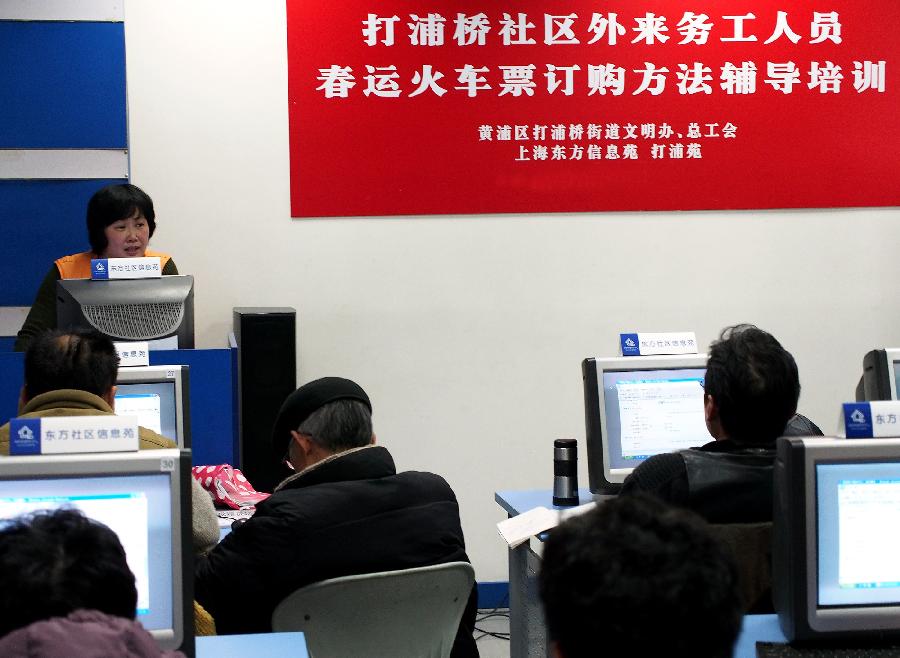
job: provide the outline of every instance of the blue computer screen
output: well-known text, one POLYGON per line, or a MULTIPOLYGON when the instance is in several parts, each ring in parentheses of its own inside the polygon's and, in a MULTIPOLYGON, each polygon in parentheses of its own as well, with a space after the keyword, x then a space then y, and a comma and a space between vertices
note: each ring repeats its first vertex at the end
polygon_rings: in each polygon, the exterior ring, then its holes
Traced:
POLYGON ((606 431, 611 468, 633 468, 651 455, 700 446, 712 440, 705 423, 703 395, 705 368, 604 371, 602 377, 605 406, 606 431))
POLYGON ((170 381, 143 383, 118 383, 115 398, 115 410, 118 415, 137 417, 139 426, 150 429, 163 436, 178 441, 178 430, 176 406, 176 386, 174 380, 170 381))
POLYGON ((106 525, 116 533, 125 550, 129 566, 135 576, 138 594, 137 619, 149 630, 173 629, 172 524, 172 506, 169 473, 142 475, 124 475, 85 477, 55 477, 0 480, 0 519, 9 519, 25 513, 68 506, 81 510, 85 515, 106 525))
POLYGON ((825 606, 869 605, 892 604, 900 603, 900 561, 897 550, 900 545, 900 462, 864 463, 820 463, 816 465, 818 588, 818 605, 825 606))

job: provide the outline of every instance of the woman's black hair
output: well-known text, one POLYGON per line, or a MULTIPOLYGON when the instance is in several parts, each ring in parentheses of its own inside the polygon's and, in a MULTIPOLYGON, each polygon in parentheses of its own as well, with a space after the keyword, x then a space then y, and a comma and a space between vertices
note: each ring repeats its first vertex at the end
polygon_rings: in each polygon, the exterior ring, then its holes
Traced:
POLYGON ((88 202, 86 217, 89 243, 94 254, 100 255, 104 252, 108 244, 105 232, 105 228, 117 221, 130 218, 138 214, 145 218, 149 226, 149 233, 151 238, 155 230, 155 215, 152 199, 143 191, 133 184, 113 184, 98 190, 88 202))

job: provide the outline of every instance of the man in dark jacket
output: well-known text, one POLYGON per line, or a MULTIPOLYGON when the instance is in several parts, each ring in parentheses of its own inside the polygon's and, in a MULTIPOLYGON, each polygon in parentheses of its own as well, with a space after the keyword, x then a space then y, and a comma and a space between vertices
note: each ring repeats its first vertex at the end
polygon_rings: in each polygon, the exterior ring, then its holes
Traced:
MULTIPOLYGON (((800 392, 797 366, 793 358, 772 335, 752 325, 738 325, 725 329, 718 340, 710 348, 705 379, 704 403, 707 428, 716 440, 698 448, 653 456, 641 464, 625 481, 621 492, 623 496, 638 491, 649 492, 668 502, 692 509, 713 523, 743 523, 771 521, 775 441, 781 434, 797 432, 786 425, 799 423, 794 417, 800 392)), ((808 419, 798 417, 809 424, 810 433, 818 429, 808 419)))
MULTIPOLYGON (((353 381, 331 377, 309 382, 290 395, 282 406, 275 427, 274 441, 284 453, 286 465, 296 471, 277 487, 271 497, 259 504, 253 517, 230 533, 208 556, 197 563, 195 597, 214 617, 219 634, 271 631, 271 614, 278 603, 296 589, 318 581, 348 575, 417 567, 456 561, 467 561, 457 502, 453 491, 441 476, 424 472, 397 472, 388 450, 376 445, 371 420, 371 404, 365 392, 353 381)), ((478 656, 472 635, 477 599, 474 587, 453 647, 453 656, 478 656)))

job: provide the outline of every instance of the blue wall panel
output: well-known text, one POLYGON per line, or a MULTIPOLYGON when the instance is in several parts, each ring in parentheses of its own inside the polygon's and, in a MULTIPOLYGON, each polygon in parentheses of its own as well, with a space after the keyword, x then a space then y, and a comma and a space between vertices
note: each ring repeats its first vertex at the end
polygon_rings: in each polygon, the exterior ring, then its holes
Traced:
POLYGON ((0 21, 0 148, 126 148, 126 109, 124 29, 123 23, 39 22, 0 21))
POLYGON ((0 180, 0 261, 6 274, 0 290, 0 306, 30 306, 40 283, 54 260, 64 255, 84 251, 89 248, 85 221, 86 205, 91 195, 104 185, 125 180, 36 181, 0 180))

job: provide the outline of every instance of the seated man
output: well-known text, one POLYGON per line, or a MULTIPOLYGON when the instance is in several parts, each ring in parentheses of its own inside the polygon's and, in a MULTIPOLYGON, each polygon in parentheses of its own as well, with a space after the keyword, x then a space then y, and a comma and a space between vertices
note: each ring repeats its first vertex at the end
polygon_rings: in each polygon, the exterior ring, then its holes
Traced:
POLYGON ((742 614, 734 563, 724 549, 711 537, 705 523, 692 512, 676 509, 645 495, 615 498, 578 517, 572 518, 551 531, 544 547, 539 583, 554 658, 576 658, 601 655, 640 658, 730 658, 741 624, 742 614))
MULTIPOLYGON (((37 418, 57 416, 83 416, 114 415, 115 385, 118 372, 118 356, 111 340, 97 333, 78 331, 69 332, 47 331, 35 337, 25 354, 24 367, 24 384, 20 393, 19 418, 37 418)), ((218 521, 209 495, 192 478, 193 528, 194 551, 203 552, 212 547, 219 539, 218 521)), ((139 427, 139 449, 177 448, 176 443, 144 427, 139 427)), ((10 427, 8 423, 0 427, 0 455, 10 455, 10 427)))
MULTIPOLYGON (((342 378, 328 377, 305 384, 285 399, 276 422, 273 442, 295 473, 280 483, 270 497, 258 505, 255 515, 224 538, 207 556, 196 563, 195 597, 213 616, 219 634, 270 632, 272 611, 281 600, 300 587, 323 580, 348 575, 410 568, 456 561, 467 561, 457 502, 452 490, 441 476, 424 472, 397 472, 389 451, 375 444, 369 397, 356 383, 342 378)), ((453 647, 453 656, 478 655, 472 636, 477 596, 474 587, 453 647)))
POLYGON ((135 620, 137 599, 135 579, 127 564, 125 552, 116 534, 105 526, 83 516, 81 512, 68 508, 21 517, 0 528, 0 580, 4 585, 0 590, 0 656, 42 656, 49 658, 68 656, 160 656, 161 652, 148 632, 135 620))
POLYGON ((625 480, 621 493, 627 495, 635 491, 648 491, 669 502, 695 510, 712 523, 743 523, 771 521, 775 443, 795 414, 800 391, 798 372, 794 359, 772 335, 750 324, 726 328, 710 348, 705 379, 704 407, 707 428, 715 440, 701 447, 652 457, 644 462, 625 480))

